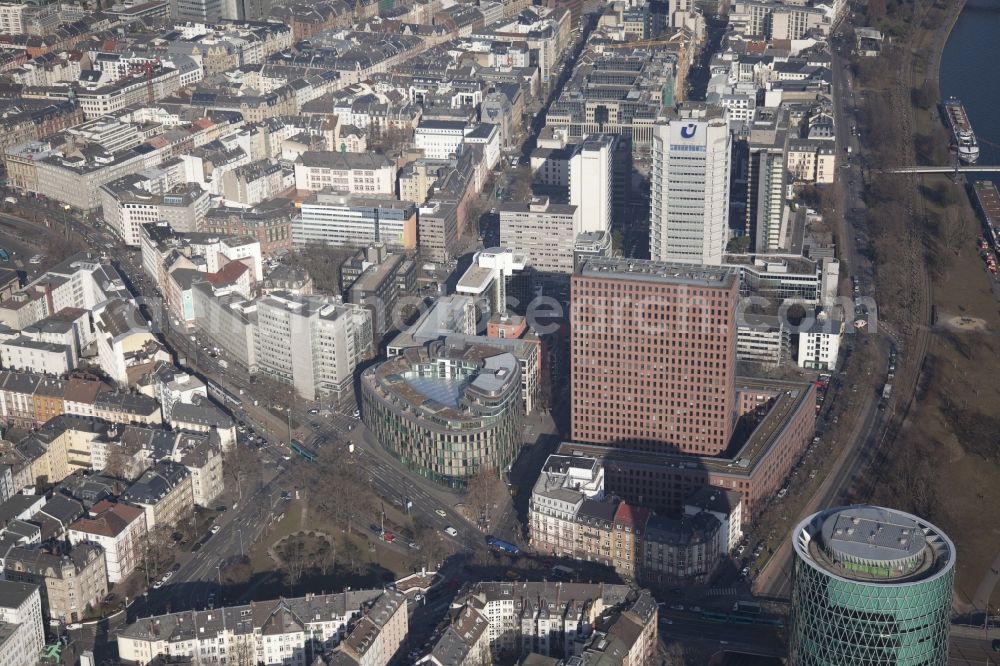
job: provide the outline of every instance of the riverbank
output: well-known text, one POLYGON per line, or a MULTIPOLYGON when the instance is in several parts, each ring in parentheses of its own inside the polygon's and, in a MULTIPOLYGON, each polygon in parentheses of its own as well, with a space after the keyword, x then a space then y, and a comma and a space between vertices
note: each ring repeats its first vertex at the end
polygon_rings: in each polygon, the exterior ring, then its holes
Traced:
MULTIPOLYGON (((995 527, 983 510, 1000 502, 1000 449, 996 434, 1000 421, 994 410, 1000 398, 995 379, 1000 369, 1000 343, 996 341, 1000 320, 989 282, 974 246, 980 224, 961 185, 941 177, 882 178, 872 186, 881 189, 883 211, 903 212, 901 224, 887 223, 892 231, 883 235, 886 268, 879 273, 901 273, 894 254, 908 254, 907 236, 917 237, 920 258, 897 277, 921 275, 901 288, 917 295, 920 305, 905 338, 908 373, 897 374, 896 387, 911 387, 878 460, 872 467, 869 496, 857 498, 915 511, 934 522, 953 538, 957 549, 955 610, 969 618, 982 611, 993 587, 990 571, 1000 549, 1000 526, 995 527), (983 321, 980 329, 960 330, 944 324, 958 315, 983 321)), ((948 137, 938 116, 940 64, 945 45, 966 4, 964 0, 936 8, 946 14, 931 29, 914 20, 915 31, 902 56, 892 96, 897 99, 906 95, 903 141, 909 140, 909 149, 899 157, 915 159, 918 136, 924 143, 924 157, 947 155, 948 137), (933 95, 915 96, 917 90, 932 91, 933 95)), ((893 311, 880 282, 879 301, 893 311)), ((935 3, 927 2, 919 8, 929 12, 935 3)))

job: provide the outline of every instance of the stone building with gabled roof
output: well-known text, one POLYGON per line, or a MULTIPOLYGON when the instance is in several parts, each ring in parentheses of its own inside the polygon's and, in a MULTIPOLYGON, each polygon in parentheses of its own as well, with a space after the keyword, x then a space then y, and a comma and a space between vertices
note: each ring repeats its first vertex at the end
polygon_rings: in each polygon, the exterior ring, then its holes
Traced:
POLYGON ((144 618, 120 628, 117 633, 118 655, 124 663, 148 665, 161 656, 198 658, 221 645, 226 647, 226 655, 236 663, 247 662, 296 666, 307 666, 307 644, 310 638, 319 649, 331 649, 339 644, 351 621, 361 615, 363 606, 374 601, 384 594, 384 590, 357 590, 334 594, 278 599, 203 611, 188 611, 144 618))

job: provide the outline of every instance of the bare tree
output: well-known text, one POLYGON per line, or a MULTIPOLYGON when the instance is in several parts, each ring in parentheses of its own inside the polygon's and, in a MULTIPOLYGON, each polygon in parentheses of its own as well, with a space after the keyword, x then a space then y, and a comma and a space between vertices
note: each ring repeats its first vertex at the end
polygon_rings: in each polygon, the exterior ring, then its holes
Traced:
POLYGON ((248 480, 256 477, 260 470, 256 457, 251 455, 238 444, 234 444, 224 455, 223 464, 224 473, 236 487, 241 500, 243 496, 243 492, 248 480))
POLYGON ((432 568, 441 561, 447 551, 445 544, 438 533, 433 529, 421 523, 416 523, 414 528, 415 530, 415 543, 420 547, 419 551, 421 563, 428 568, 432 568))
POLYGON ((336 566, 337 548, 336 538, 332 536, 328 539, 322 539, 322 542, 317 552, 316 563, 321 574, 325 576, 334 571, 336 566))
POLYGON ((367 516, 371 516, 375 509, 376 502, 372 487, 356 465, 345 464, 334 446, 319 449, 317 459, 313 463, 301 462, 296 469, 297 483, 305 493, 311 509, 332 517, 344 526, 348 535, 352 532, 355 522, 367 516))
POLYGON ((306 546, 301 534, 296 534, 288 537, 277 547, 277 552, 282 562, 282 567, 287 574, 290 586, 294 588, 301 579, 307 567, 308 557, 306 546))
POLYGON ((158 578, 168 567, 172 559, 172 549, 171 528, 166 525, 157 525, 154 529, 148 532, 145 539, 141 542, 140 567, 146 575, 147 581, 152 581, 158 578))
POLYGON ((254 642, 254 634, 245 635, 241 640, 237 634, 237 642, 231 647, 229 655, 229 663, 235 666, 256 666, 257 662, 256 649, 254 642))
POLYGON ((685 657, 685 652, 682 644, 675 640, 668 644, 665 652, 667 666, 685 666, 686 662, 685 657))
POLYGON ((966 217, 954 207, 948 207, 944 213, 944 236, 946 245, 951 251, 957 255, 968 237, 968 221, 966 217))
POLYGON ((467 505, 475 512, 474 518, 481 529, 487 529, 502 505, 506 503, 508 496, 507 489, 496 468, 488 466, 482 466, 468 482, 466 494, 467 505))
POLYGON ((530 166, 526 165, 522 165, 512 171, 511 190, 511 199, 515 202, 521 203, 530 201, 533 193, 532 184, 532 175, 530 166))
POLYGON ((135 457, 138 452, 138 448, 135 444, 123 441, 118 444, 113 444, 108 447, 108 451, 103 473, 118 478, 130 481, 137 478, 135 457))
POLYGON ((249 582, 252 575, 252 567, 249 559, 245 556, 228 562, 221 568, 219 577, 225 585, 241 585, 249 582))
POLYGON ((359 573, 360 570, 362 551, 353 540, 348 539, 345 543, 344 548, 344 552, 350 564, 350 570, 355 573, 359 573))

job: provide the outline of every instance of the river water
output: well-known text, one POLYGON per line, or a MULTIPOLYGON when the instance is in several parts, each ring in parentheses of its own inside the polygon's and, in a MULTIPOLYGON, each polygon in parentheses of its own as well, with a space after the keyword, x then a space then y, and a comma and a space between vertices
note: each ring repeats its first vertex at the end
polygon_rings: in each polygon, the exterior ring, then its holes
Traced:
MULTIPOLYGON (((940 89, 942 100, 952 96, 959 98, 964 105, 980 144, 980 165, 1000 165, 1000 70, 997 66, 1000 57, 1000 0, 969 0, 955 26, 945 47, 940 68, 940 89)), ((970 179, 990 178, 1000 183, 1000 172, 969 174, 970 179)))

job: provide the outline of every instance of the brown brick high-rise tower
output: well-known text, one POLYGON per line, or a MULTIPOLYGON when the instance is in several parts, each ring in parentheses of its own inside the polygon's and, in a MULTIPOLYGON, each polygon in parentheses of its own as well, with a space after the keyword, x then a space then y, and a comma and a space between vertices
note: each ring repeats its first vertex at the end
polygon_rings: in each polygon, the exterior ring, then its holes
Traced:
POLYGON ((572 440, 653 452, 675 452, 712 456, 726 451, 736 419, 735 388, 736 311, 738 299, 738 275, 735 269, 627 259, 591 259, 573 274, 571 286, 572 440))

